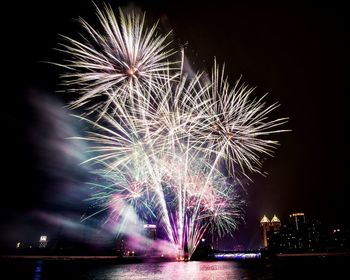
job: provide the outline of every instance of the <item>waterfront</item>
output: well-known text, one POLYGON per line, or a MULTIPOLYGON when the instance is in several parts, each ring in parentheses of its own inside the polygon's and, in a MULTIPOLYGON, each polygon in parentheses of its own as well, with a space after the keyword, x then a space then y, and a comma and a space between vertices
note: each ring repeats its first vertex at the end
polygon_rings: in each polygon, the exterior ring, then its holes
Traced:
POLYGON ((37 280, 52 279, 154 279, 200 279, 204 280, 208 279, 340 279, 346 277, 348 273, 349 257, 297 257, 295 258, 281 258, 271 261, 243 261, 239 262, 231 261, 204 261, 182 262, 150 262, 123 264, 118 263, 114 260, 46 260, 24 259, 1 259, 2 274, 7 276, 8 279, 33 279, 37 280))

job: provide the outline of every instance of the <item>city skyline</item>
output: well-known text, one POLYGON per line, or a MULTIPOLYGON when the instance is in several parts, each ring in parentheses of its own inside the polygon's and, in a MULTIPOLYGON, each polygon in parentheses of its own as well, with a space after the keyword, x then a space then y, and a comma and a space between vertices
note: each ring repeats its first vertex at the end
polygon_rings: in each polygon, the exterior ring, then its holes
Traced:
MULTIPOLYGON (((174 29, 176 39, 184 44, 188 41, 187 53, 199 61, 211 64, 215 55, 220 62, 226 62, 226 69, 233 80, 242 74, 245 81, 252 86, 257 86, 257 94, 268 92, 271 100, 280 102, 279 115, 291 117, 287 127, 293 131, 277 137, 282 146, 276 151, 275 157, 267 159, 263 168, 270 174, 266 177, 253 175, 254 182, 247 186, 248 202, 245 225, 238 229, 233 242, 239 242, 248 247, 250 242, 256 242, 252 228, 256 228, 256 220, 264 214, 283 216, 300 211, 316 216, 321 215, 328 219, 343 219, 341 210, 345 208, 345 141, 346 137, 345 98, 345 66, 341 56, 345 53, 342 34, 345 30, 341 23, 344 19, 339 10, 319 6, 315 9, 289 4, 289 8, 257 6, 253 8, 241 4, 222 6, 205 3, 197 7, 155 3, 140 7, 155 17, 161 17, 162 27, 174 29), (235 17, 228 19, 231 12, 235 17), (256 16, 248 19, 250 13, 256 16), (329 144, 330 138, 334 144, 329 144)), ((43 217, 48 213, 61 215, 68 212, 75 218, 82 214, 79 205, 85 207, 80 200, 82 189, 74 190, 72 181, 84 182, 85 177, 81 174, 75 174, 69 179, 60 177, 69 172, 69 158, 64 161, 50 158, 63 151, 49 145, 51 141, 64 141, 58 127, 64 123, 50 123, 50 115, 44 124, 45 115, 54 112, 58 113, 67 96, 56 93, 59 71, 53 66, 42 62, 56 59, 52 48, 57 47, 57 34, 78 29, 72 19, 81 16, 93 17, 93 4, 71 6, 65 1, 53 5, 59 12, 50 15, 50 10, 46 5, 30 4, 19 18, 25 31, 22 39, 16 37, 16 30, 10 37, 16 43, 8 48, 14 60, 6 60, 11 73, 23 64, 18 78, 9 77, 6 89, 9 93, 5 100, 17 105, 5 107, 5 128, 10 137, 6 141, 5 159, 8 163, 4 174, 13 178, 15 187, 6 189, 6 198, 21 195, 28 198, 22 203, 6 201, 2 207, 2 229, 20 228, 25 229, 31 226, 28 220, 43 228, 45 223, 43 217), (18 159, 26 167, 20 177, 15 169, 18 159), (65 190, 60 189, 60 182, 65 186, 65 190), (46 28, 41 28, 43 22, 47 22, 46 28), (69 192, 69 200, 65 200, 69 192)))
MULTIPOLYGON (((261 218, 260 223, 256 225, 256 233, 260 234, 258 247, 252 248, 246 248, 239 244, 232 245, 225 247, 219 247, 217 238, 210 234, 209 232, 202 237, 196 258, 200 257, 205 258, 210 256, 210 252, 220 252, 224 253, 235 252, 264 252, 265 250, 275 253, 290 253, 297 252, 301 253, 338 252, 342 252, 348 248, 349 238, 349 229, 347 224, 343 223, 327 223, 320 217, 309 217, 303 213, 292 213, 280 220, 275 214, 270 219, 265 215, 261 218)), ((162 251, 162 246, 158 246, 160 241, 165 240, 163 236, 157 237, 157 224, 138 224, 140 234, 138 238, 142 237, 143 241, 139 244, 135 243, 132 235, 119 234, 115 235, 107 234, 101 234, 97 231, 88 233, 86 232, 79 232, 84 235, 84 239, 78 238, 73 238, 69 235, 65 235, 61 233, 53 232, 51 236, 45 235, 41 235, 34 240, 24 238, 17 240, 16 245, 12 244, 6 248, 10 252, 25 253, 31 252, 37 254, 41 252, 45 252, 50 254, 59 253, 71 254, 72 252, 80 254, 87 254, 91 252, 99 254, 103 253, 112 254, 119 256, 168 256, 169 252, 162 251)))

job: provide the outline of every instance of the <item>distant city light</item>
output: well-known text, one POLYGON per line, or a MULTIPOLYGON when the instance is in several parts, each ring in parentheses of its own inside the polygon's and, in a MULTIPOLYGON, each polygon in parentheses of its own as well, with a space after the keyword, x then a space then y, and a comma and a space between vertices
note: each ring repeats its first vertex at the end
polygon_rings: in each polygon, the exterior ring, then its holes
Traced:
POLYGON ((303 216, 304 216, 304 213, 294 213, 290 215, 290 217, 303 216))
POLYGON ((261 257, 261 253, 221 253, 217 254, 214 254, 214 257, 217 259, 233 259, 237 260, 242 259, 260 259, 261 257))
POLYGON ((40 242, 46 242, 47 240, 47 236, 40 236, 40 242))
POLYGON ((202 242, 205 242, 205 238, 202 238, 202 242))
POLYGON ((144 228, 156 228, 157 226, 153 224, 146 224, 145 223, 144 228))
POLYGON ((16 247, 17 249, 20 248, 21 242, 17 242, 16 247))

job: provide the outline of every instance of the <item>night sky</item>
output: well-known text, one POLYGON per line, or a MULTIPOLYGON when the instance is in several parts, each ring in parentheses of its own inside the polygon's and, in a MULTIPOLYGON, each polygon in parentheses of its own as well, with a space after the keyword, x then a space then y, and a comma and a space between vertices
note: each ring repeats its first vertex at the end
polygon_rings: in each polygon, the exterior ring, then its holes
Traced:
MULTIPOLYGON (((259 240, 258 223, 263 214, 271 215, 276 214, 284 221, 289 213, 298 212, 333 223, 347 222, 348 207, 346 194, 349 150, 346 136, 349 132, 347 105, 345 98, 347 58, 349 47, 346 42, 349 34, 348 23, 345 19, 345 8, 337 5, 303 5, 293 1, 283 5, 267 1, 257 4, 248 1, 143 1, 134 1, 134 6, 146 12, 151 22, 159 18, 161 27, 165 30, 173 29, 176 43, 186 46, 186 54, 193 63, 192 67, 197 70, 210 69, 215 56, 220 64, 226 62, 226 69, 232 83, 242 74, 242 80, 256 87, 255 95, 260 96, 269 91, 268 99, 269 103, 278 101, 281 105, 273 115, 277 117, 291 117, 285 128, 293 131, 275 136, 282 145, 276 150, 275 157, 266 159, 263 167, 269 176, 253 175, 254 182, 247 187, 246 223, 242 225, 235 235, 234 244, 241 244, 248 248, 254 248, 259 240)), ((11 15, 2 25, 2 122, 2 142, 3 162, 1 199, 1 246, 25 237, 37 239, 38 233, 50 231, 42 214, 80 216, 85 206, 81 201, 84 197, 83 182, 86 178, 81 170, 75 167, 79 162, 75 147, 65 147, 66 138, 77 128, 77 124, 66 127, 69 119, 61 108, 70 100, 70 96, 58 93, 60 69, 44 61, 60 62, 61 56, 54 50, 59 42, 58 34, 65 34, 76 38, 81 29, 75 19, 81 16, 91 22, 95 22, 94 7, 91 1, 11 1, 2 12, 11 15)), ((109 1, 113 7, 125 6, 129 1, 109 1)))

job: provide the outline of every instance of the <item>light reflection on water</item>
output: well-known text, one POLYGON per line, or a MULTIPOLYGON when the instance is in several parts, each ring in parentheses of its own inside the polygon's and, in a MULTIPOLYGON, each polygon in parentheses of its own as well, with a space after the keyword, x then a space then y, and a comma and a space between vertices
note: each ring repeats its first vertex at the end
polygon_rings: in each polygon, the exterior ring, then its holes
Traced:
POLYGON ((108 261, 96 259, 86 260, 43 260, 17 259, 0 259, 0 279, 6 279, 55 280, 53 279, 68 280, 72 279, 75 280, 85 279, 92 280, 104 280, 125 279, 129 280, 138 279, 192 280, 231 279, 257 279, 261 280, 278 279, 318 279, 348 279, 343 275, 349 275, 350 257, 314 258, 305 257, 299 258, 284 258, 267 261, 265 260, 236 262, 238 261, 201 261, 181 262, 139 263, 125 264, 117 263, 116 260, 108 261))
POLYGON ((33 280, 39 280, 41 279, 42 265, 43 262, 40 260, 36 262, 36 266, 35 267, 33 280))
POLYGON ((110 269, 102 271, 99 274, 96 270, 94 273, 94 279, 167 279, 165 280, 192 279, 208 280, 215 279, 250 279, 249 271, 243 268, 238 264, 234 262, 226 262, 222 261, 216 262, 198 262, 195 261, 191 262, 175 262, 153 263, 146 263, 134 264, 110 267, 110 269))

